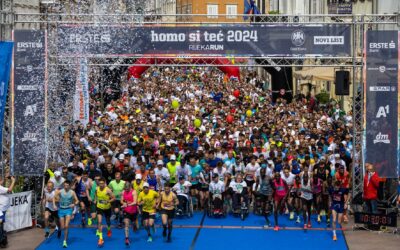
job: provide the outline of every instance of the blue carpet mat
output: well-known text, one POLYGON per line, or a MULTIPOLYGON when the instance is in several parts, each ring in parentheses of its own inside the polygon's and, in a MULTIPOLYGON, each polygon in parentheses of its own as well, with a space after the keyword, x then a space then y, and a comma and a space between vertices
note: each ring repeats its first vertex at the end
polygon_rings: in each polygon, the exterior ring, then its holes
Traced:
MULTIPOLYGON (((116 222, 113 222, 112 237, 104 236, 105 243, 103 249, 160 249, 165 250, 174 249, 178 250, 182 249, 209 250, 223 250, 227 249, 231 250, 279 248, 279 250, 290 249, 334 249, 336 250, 347 249, 345 240, 342 231, 337 232, 338 239, 336 242, 332 241, 332 233, 330 229, 326 229, 326 225, 325 221, 318 225, 314 217, 312 222, 313 228, 304 232, 301 228, 303 223, 297 224, 293 221, 289 221, 288 216, 279 216, 279 223, 282 229, 278 233, 270 229, 262 229, 265 222, 264 217, 251 214, 242 222, 240 218, 229 215, 225 218, 211 218, 205 216, 202 229, 200 225, 203 218, 203 213, 195 213, 192 218, 183 217, 174 219, 174 228, 173 232, 172 243, 166 243, 161 236, 162 232, 160 219, 156 221, 157 229, 151 244, 147 242, 147 236, 145 231, 141 230, 137 233, 130 232, 131 247, 124 246, 124 230, 115 228, 116 222)), ((79 226, 80 220, 78 215, 71 225, 68 243, 68 249, 81 250, 97 249, 97 238, 95 235, 95 228, 93 227, 83 229, 79 226)), ((52 235, 50 238, 42 242, 36 249, 39 250, 62 249, 62 239, 57 239, 56 235, 52 235)), ((270 216, 271 222, 273 226, 273 216, 270 216)), ((107 234, 104 228, 103 235, 107 234)))

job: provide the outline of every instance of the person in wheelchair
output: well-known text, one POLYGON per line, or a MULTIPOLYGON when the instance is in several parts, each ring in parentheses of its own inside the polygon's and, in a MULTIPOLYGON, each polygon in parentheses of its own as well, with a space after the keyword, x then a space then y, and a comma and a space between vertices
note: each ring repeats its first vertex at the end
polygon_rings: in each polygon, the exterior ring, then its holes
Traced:
POLYGON ((215 172, 212 176, 212 181, 209 186, 209 189, 212 207, 212 213, 222 215, 223 213, 223 197, 222 195, 225 190, 225 183, 220 180, 219 179, 219 175, 215 172))
POLYGON ((178 208, 177 210, 177 214, 180 215, 186 214, 188 209, 187 210, 189 200, 190 198, 189 194, 190 190, 191 182, 185 180, 185 176, 179 176, 179 182, 174 185, 172 189, 177 195, 179 202, 178 208))
POLYGON ((234 213, 240 213, 240 209, 247 209, 248 197, 247 185, 243 178, 242 174, 237 174, 235 180, 231 181, 229 187, 231 192, 232 200, 233 205, 232 203, 234 213))

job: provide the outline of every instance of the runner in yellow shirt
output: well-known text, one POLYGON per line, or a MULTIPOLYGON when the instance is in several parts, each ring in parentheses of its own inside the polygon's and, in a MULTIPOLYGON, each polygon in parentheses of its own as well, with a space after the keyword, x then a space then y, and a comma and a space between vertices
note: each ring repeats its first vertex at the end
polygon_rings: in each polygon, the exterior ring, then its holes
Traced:
POLYGON ((179 201, 176 195, 171 190, 170 186, 166 185, 163 192, 161 192, 158 203, 160 204, 161 212, 162 216, 163 232, 164 239, 167 235, 167 224, 168 226, 168 235, 167 242, 171 242, 172 225, 172 221, 174 217, 175 213, 175 208, 179 203, 179 201))
POLYGON ((106 182, 104 177, 102 177, 99 182, 99 187, 97 187, 95 195, 95 199, 97 214, 98 224, 98 228, 96 234, 99 238, 98 245, 101 247, 104 243, 102 231, 102 216, 104 215, 106 219, 107 227, 107 236, 111 238, 111 206, 112 202, 116 199, 111 189, 106 186, 106 182))
POLYGON ((142 218, 144 222, 145 227, 148 234, 148 242, 152 242, 152 237, 150 231, 150 227, 153 227, 154 225, 155 216, 156 212, 156 208, 158 207, 158 199, 159 195, 156 191, 152 190, 149 189, 149 185, 146 181, 143 185, 143 192, 140 193, 138 197, 138 204, 142 206, 142 218))

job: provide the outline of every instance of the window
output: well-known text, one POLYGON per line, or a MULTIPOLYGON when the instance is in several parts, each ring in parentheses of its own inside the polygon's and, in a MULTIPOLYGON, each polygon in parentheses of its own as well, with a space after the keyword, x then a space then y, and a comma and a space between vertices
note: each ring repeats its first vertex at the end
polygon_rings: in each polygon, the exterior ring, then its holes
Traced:
POLYGON ((218 18, 218 5, 214 4, 208 4, 207 7, 207 12, 208 18, 218 18))
POLYGON ((226 5, 226 10, 227 18, 230 19, 236 19, 237 17, 237 5, 226 5))

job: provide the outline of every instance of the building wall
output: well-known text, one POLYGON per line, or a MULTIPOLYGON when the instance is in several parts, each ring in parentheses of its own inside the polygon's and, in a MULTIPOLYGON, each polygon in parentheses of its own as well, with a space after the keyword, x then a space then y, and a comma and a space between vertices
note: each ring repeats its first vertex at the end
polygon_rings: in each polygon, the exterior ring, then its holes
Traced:
POLYGON ((229 18, 220 16, 216 18, 209 18, 207 15, 207 5, 212 4, 218 5, 218 15, 223 15, 227 14, 226 11, 226 5, 237 5, 237 14, 240 15, 244 13, 244 0, 206 0, 202 1, 196 0, 177 0, 177 14, 201 14, 204 16, 194 16, 186 18, 190 21, 197 22, 236 22, 243 21, 242 17, 238 16, 235 18, 229 18))

